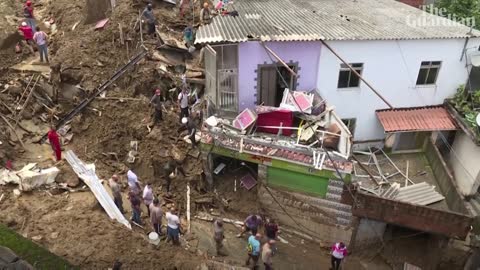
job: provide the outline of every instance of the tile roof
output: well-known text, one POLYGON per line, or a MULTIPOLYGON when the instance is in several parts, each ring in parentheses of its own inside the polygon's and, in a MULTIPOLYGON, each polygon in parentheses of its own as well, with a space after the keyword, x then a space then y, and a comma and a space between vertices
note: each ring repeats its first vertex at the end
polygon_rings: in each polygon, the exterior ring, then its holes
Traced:
MULTIPOLYGON (((215 16, 211 23, 200 27, 196 34, 196 43, 237 42, 244 42, 251 38, 266 41, 303 41, 326 40, 390 40, 415 39, 466 38, 470 29, 467 26, 456 24, 449 20, 442 18, 393 0, 252 0, 236 0, 233 7, 240 14, 236 17, 228 16, 215 16), (425 25, 416 26, 416 21, 425 25)), ((480 31, 473 30, 472 36, 476 37, 480 36, 480 31)))
POLYGON ((386 109, 387 110, 377 110, 376 113, 378 118, 386 132, 419 131, 451 130, 457 130, 457 125, 445 108, 441 106, 418 107, 414 108, 386 109))

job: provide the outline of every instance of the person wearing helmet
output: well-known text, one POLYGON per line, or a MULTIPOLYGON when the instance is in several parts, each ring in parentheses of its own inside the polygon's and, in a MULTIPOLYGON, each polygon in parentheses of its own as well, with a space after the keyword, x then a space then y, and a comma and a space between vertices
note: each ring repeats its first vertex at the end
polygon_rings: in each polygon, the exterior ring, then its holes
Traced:
POLYGON ((33 30, 26 22, 22 22, 20 27, 18 28, 22 33, 24 37, 26 45, 33 54, 34 52, 34 46, 33 35, 33 30))
POLYGON ((188 136, 187 134, 188 139, 190 139, 193 148, 197 147, 198 143, 196 140, 196 126, 194 122, 195 121, 193 121, 187 117, 183 117, 182 120, 182 124, 185 125, 188 131, 188 136))
POLYGON ((27 0, 23 8, 24 17, 27 24, 32 30, 34 34, 36 31, 36 25, 33 11, 32 2, 27 0))
POLYGON ((157 89, 156 88, 155 93, 150 102, 150 103, 154 108, 154 119, 153 126, 155 126, 159 121, 163 121, 162 109, 164 108, 160 89, 157 89))
POLYGON ((188 117, 189 115, 189 97, 186 86, 182 86, 182 90, 180 94, 179 92, 178 99, 178 103, 180 110, 180 120, 181 122, 184 117, 188 117))
POLYGON ((142 18, 143 16, 146 20, 147 24, 147 34, 151 35, 154 34, 155 34, 155 29, 156 21, 155 16, 153 12, 153 8, 151 3, 149 3, 142 13, 142 18))
POLYGON ((209 8, 209 5, 206 1, 203 5, 203 7, 200 11, 200 21, 202 25, 210 23, 211 17, 211 12, 209 8))

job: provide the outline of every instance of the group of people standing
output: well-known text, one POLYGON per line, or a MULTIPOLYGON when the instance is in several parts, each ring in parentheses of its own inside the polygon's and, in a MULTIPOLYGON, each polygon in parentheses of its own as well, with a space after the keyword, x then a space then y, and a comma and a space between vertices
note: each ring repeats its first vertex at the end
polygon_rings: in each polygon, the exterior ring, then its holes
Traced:
MULTIPOLYGON (((142 212, 142 203, 145 205, 152 229, 159 235, 162 235, 162 220, 164 213, 161 207, 161 202, 159 198, 154 195, 151 184, 147 182, 144 187, 142 192, 141 184, 136 174, 132 170, 128 170, 127 174, 128 192, 128 199, 130 203, 132 211, 131 221, 137 225, 142 226, 144 225, 141 218, 142 212)), ((177 210, 173 206, 165 213, 165 217, 167 221, 167 242, 171 241, 175 244, 179 244, 179 237, 181 229, 180 221, 177 210)), ((118 209, 124 214, 123 202, 120 182, 118 175, 113 175, 109 180, 109 184, 112 194, 114 202, 118 209)))
MULTIPOLYGON (((198 145, 198 141, 196 140, 197 124, 198 124, 195 120, 195 115, 192 115, 189 101, 190 95, 185 82, 181 85, 181 90, 177 98, 177 103, 180 114, 179 118, 182 126, 178 130, 179 132, 183 130, 187 130, 187 137, 191 142, 193 147, 196 147, 198 145)), ((163 121, 163 112, 161 111, 166 110, 164 103, 164 98, 161 89, 156 89, 154 94, 150 101, 150 103, 154 110, 153 117, 153 127, 162 121, 163 121)))
POLYGON ((44 60, 49 64, 48 51, 48 35, 43 31, 36 25, 36 21, 34 15, 34 11, 31 0, 26 2, 23 8, 24 21, 20 24, 19 30, 23 35, 25 44, 30 49, 31 53, 35 53, 34 47, 36 46, 39 52, 40 56, 40 62, 44 62, 44 60))

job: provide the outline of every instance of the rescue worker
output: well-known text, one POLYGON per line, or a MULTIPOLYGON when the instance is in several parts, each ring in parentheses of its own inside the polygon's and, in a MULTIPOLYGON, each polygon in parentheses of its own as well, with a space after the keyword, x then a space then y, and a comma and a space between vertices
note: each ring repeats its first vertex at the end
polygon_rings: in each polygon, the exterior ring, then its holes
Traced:
POLYGON ((152 127, 156 125, 158 122, 163 120, 163 118, 162 109, 164 108, 161 95, 161 91, 160 89, 156 89, 155 94, 152 98, 150 102, 154 108, 154 120, 153 125, 152 127))
POLYGON ((165 165, 163 169, 164 169, 164 176, 166 179, 166 187, 167 193, 170 192, 171 181, 177 176, 178 172, 182 174, 184 178, 185 177, 186 177, 185 171, 183 169, 180 163, 172 159, 170 159, 165 165))
POLYGON ((211 19, 211 12, 209 8, 209 5, 206 1, 203 5, 203 7, 200 11, 200 21, 202 25, 210 23, 211 19))
POLYGON ((61 146, 59 137, 58 133, 57 133, 54 125, 52 125, 50 130, 47 135, 49 141, 52 149, 54 153, 57 162, 61 160, 61 146))
POLYGON ((34 52, 34 48, 35 44, 33 40, 33 36, 34 36, 33 30, 26 22, 22 22, 20 28, 19 26, 19 31, 21 31, 25 41, 26 45, 33 54, 34 52))
POLYGON ((33 11, 32 2, 29 0, 27 0, 23 8, 23 11, 26 22, 28 26, 32 29, 33 33, 37 32, 36 31, 36 24, 33 11))
POLYGON ((189 95, 186 87, 182 85, 182 89, 178 96, 177 101, 178 101, 178 105, 180 109, 180 119, 178 120, 182 121, 183 118, 189 116, 189 95))
POLYGON ((124 213, 122 196, 121 195, 121 188, 118 182, 119 182, 119 179, 117 175, 113 175, 109 180, 109 182, 108 182, 112 192, 112 194, 114 201, 115 204, 122 214, 124 213))
POLYGON ((156 33, 156 28, 155 30, 156 20, 153 11, 153 7, 151 3, 148 3, 142 14, 142 18, 143 16, 146 20, 147 24, 147 34, 151 35, 156 33))
POLYGON ((40 56, 40 61, 43 62, 44 57, 46 61, 48 63, 49 63, 48 54, 48 35, 43 31, 41 31, 39 26, 36 26, 36 31, 33 36, 33 40, 36 42, 40 56))
POLYGON ((217 255, 223 255, 220 250, 223 246, 223 245, 224 233, 223 222, 220 220, 216 219, 213 224, 214 230, 214 238, 213 236, 216 246, 216 251, 217 255))
POLYGON ((192 144, 192 148, 196 148, 198 144, 197 140, 196 139, 196 130, 197 132, 196 126, 193 120, 189 119, 188 117, 184 117, 183 119, 182 117, 182 125, 183 123, 186 127, 188 131, 188 135, 187 136, 190 140, 192 144))

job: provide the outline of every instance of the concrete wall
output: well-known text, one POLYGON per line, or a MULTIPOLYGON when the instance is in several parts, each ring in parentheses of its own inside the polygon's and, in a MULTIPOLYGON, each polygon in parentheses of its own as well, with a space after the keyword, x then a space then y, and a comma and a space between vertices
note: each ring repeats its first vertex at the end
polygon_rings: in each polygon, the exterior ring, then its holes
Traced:
MULTIPOLYGON (((321 42, 266 42, 266 46, 272 50, 284 61, 288 63, 292 62, 298 64, 297 90, 312 90, 316 88, 318 64, 320 54, 321 42)), ((239 109, 240 111, 246 108, 251 108, 256 105, 257 97, 257 73, 258 65, 267 64, 271 64, 279 62, 272 56, 270 57, 260 42, 253 42, 247 42, 239 43, 238 53, 239 57, 239 76, 238 80, 239 92, 239 109)))
POLYGON ((413 229, 436 234, 443 235, 448 237, 465 239, 469 232, 473 221, 471 217, 463 214, 439 210, 425 206, 415 205, 403 202, 383 198, 361 192, 356 192, 357 203, 353 206, 352 211, 353 215, 359 217, 367 218, 392 224, 413 229))
POLYGON ((342 241, 348 245, 351 239, 353 228, 335 225, 336 220, 326 211, 322 210, 322 206, 314 204, 313 200, 307 201, 306 197, 296 193, 292 193, 273 188, 269 188, 271 195, 266 189, 263 184, 258 191, 259 200, 263 208, 268 209, 268 213, 271 215, 283 225, 297 230, 313 237, 321 242, 322 246, 328 246, 337 241, 342 241), (284 212, 278 204, 281 204, 285 210, 284 212), (297 225, 298 222, 301 226, 297 225), (292 218, 296 221, 295 223, 292 218))
POLYGON ((450 210, 464 214, 468 214, 469 212, 466 207, 464 203, 464 197, 460 193, 456 184, 455 180, 453 176, 442 157, 440 152, 433 142, 433 139, 428 138, 425 149, 425 155, 432 169, 434 175, 436 179, 439 186, 440 191, 445 198, 447 204, 450 210))
POLYGON ((355 233, 352 239, 354 239, 354 243, 352 243, 355 249, 364 246, 379 243, 383 238, 387 224, 383 222, 373 220, 365 218, 360 218, 355 233))
POLYGON ((451 165, 454 171, 454 175, 460 191, 463 195, 468 196, 476 193, 480 184, 480 147, 473 143, 469 136, 468 136, 461 130, 456 133, 455 141, 452 146, 452 150, 449 156, 450 165, 451 165))
MULTIPOLYGON (((329 41, 328 44, 349 63, 363 63, 363 77, 375 88, 395 107, 406 107, 442 104, 445 98, 454 94, 458 86, 465 83, 467 78, 467 71, 465 65, 465 58, 460 62, 460 57, 465 41, 461 39, 446 39, 442 40, 413 40, 391 41, 329 41), (420 66, 422 61, 442 61, 436 85, 430 86, 415 86, 420 66)), ((379 139, 384 139, 385 135, 382 127, 375 114, 375 110, 389 107, 379 98, 361 81, 359 88, 337 89, 340 61, 326 48, 321 49, 317 85, 321 95, 332 105, 336 105, 336 112, 342 118, 357 118, 354 140, 359 141, 379 139)), ((478 46, 480 39, 470 39, 468 47, 478 46)))

